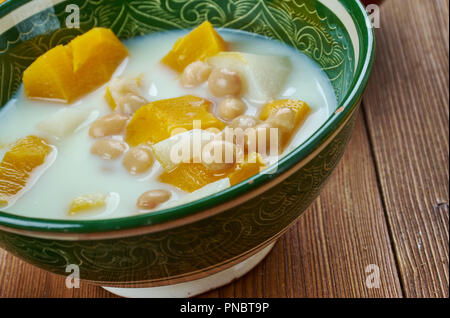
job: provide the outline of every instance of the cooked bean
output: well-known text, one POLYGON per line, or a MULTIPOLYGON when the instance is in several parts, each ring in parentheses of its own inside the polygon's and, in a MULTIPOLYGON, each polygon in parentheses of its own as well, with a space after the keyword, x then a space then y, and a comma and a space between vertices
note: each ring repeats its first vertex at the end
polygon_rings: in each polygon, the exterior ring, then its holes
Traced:
POLYGON ((142 106, 148 103, 147 99, 141 95, 142 81, 142 76, 134 77, 124 76, 120 76, 112 79, 109 84, 109 90, 116 105, 118 110, 123 113, 132 114, 138 109, 142 106))
POLYGON ((296 115, 294 111, 292 109, 288 108, 281 108, 276 112, 271 115, 267 120, 267 122, 271 123, 274 127, 276 127, 280 129, 282 133, 288 133, 292 131, 295 127, 296 115))
POLYGON ((138 110, 138 109, 144 105, 149 103, 144 97, 132 93, 128 93, 118 97, 117 100, 118 107, 121 111, 125 113, 132 114, 138 110))
POLYGON ((116 159, 122 155, 126 151, 127 147, 126 143, 122 141, 109 138, 101 139, 95 141, 91 148, 91 153, 99 156, 107 160, 112 160, 116 159))
POLYGON ((116 135, 122 134, 124 132, 128 119, 129 121, 129 116, 124 114, 118 113, 112 113, 100 118, 93 122, 91 126, 89 131, 89 135, 94 138, 116 135))
POLYGON ((222 140, 212 140, 203 147, 202 154, 202 164, 210 170, 215 171, 221 171, 226 170, 232 167, 236 161, 236 154, 237 150, 235 145, 230 142, 222 140))
POLYGON ((138 146, 138 147, 130 149, 125 155, 122 162, 124 167, 132 174, 140 174, 145 172, 151 168, 154 162, 154 160, 150 148, 146 146, 138 146))
POLYGON ((240 94, 242 87, 241 79, 237 73, 233 71, 223 68, 219 69, 213 69, 208 79, 208 86, 213 95, 219 97, 228 96, 226 95, 236 96, 240 94))
POLYGON ((169 200, 171 196, 170 192, 166 190, 151 190, 144 193, 138 198, 137 205, 138 208, 148 210, 156 208, 159 205, 169 200))
POLYGON ((261 123, 261 121, 255 117, 253 116, 247 115, 243 115, 236 118, 231 122, 230 127, 233 128, 240 128, 244 130, 248 128, 252 128, 261 123))
POLYGON ((196 61, 188 65, 184 70, 181 76, 180 82, 182 86, 187 87, 192 87, 197 86, 205 82, 208 78, 211 72, 211 67, 205 62, 200 61, 196 61))
POLYGON ((220 103, 218 111, 221 118, 225 120, 232 120, 237 117, 241 115, 245 112, 247 107, 245 103, 240 99, 236 98, 226 98, 220 103))

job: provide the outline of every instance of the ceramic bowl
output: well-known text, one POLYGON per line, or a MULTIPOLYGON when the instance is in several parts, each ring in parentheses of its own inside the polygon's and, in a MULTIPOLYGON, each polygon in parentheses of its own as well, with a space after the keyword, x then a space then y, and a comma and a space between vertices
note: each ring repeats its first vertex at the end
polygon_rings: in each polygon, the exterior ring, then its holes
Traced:
POLYGON ((371 70, 374 52, 374 40, 370 22, 362 5, 356 0, 161 0, 135 0, 131 1, 105 0, 92 1, 88 0, 8 0, 0 5, 0 105, 4 105, 15 93, 21 84, 21 73, 32 61, 47 50, 97 26, 109 27, 122 39, 164 30, 193 28, 208 19, 214 26, 243 30, 279 40, 306 54, 318 63, 330 79, 335 91, 339 106, 326 122, 306 141, 279 161, 278 170, 271 174, 261 174, 219 193, 191 203, 161 211, 118 219, 86 221, 35 219, 0 212, 0 246, 29 263, 57 274, 65 275, 69 264, 79 265, 81 279, 104 287, 123 296, 189 296, 220 286, 242 275, 258 263, 268 252, 273 244, 302 214, 318 195, 324 184, 340 160, 351 134, 359 104, 371 70), (72 28, 74 20, 71 14, 77 10, 80 18, 79 28, 72 28))

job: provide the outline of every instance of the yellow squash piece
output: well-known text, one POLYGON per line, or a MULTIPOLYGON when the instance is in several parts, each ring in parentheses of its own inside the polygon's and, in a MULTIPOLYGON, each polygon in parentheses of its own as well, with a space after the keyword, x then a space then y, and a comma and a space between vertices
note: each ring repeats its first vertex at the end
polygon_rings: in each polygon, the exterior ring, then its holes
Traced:
POLYGON ((181 163, 173 170, 169 172, 163 172, 159 177, 159 181, 165 183, 170 184, 184 191, 188 192, 192 192, 201 188, 211 183, 222 179, 227 176, 227 172, 223 172, 219 173, 212 171, 208 169, 200 163, 181 163))
POLYGON ((23 78, 24 86, 26 95, 31 98, 48 99, 63 102, 70 103, 100 86, 109 80, 116 69, 123 60, 128 54, 127 49, 114 34, 111 30, 104 28, 94 28, 84 34, 77 37, 65 46, 59 45, 51 49, 39 57, 24 71, 23 78))
POLYGON ((75 76, 82 84, 83 94, 90 92, 99 86, 107 82, 111 77, 116 69, 128 54, 126 47, 120 41, 110 29, 104 28, 94 28, 84 34, 73 39, 67 46, 71 48, 73 59, 73 69, 75 76))
POLYGON ((172 185, 186 192, 192 192, 201 188, 213 182, 215 182, 225 177, 228 177, 232 186, 247 179, 258 173, 266 167, 260 155, 256 153, 252 153, 246 157, 244 161, 225 171, 219 173, 208 169, 200 163, 181 163, 173 170, 169 172, 165 171, 159 177, 159 181, 172 185))
POLYGON ((162 62, 178 72, 182 72, 186 66, 196 61, 205 59, 227 49, 227 44, 219 34, 215 30, 210 22, 206 21, 200 25, 185 36, 177 40, 170 52, 162 59, 162 62))
POLYGON ((284 132, 281 136, 281 149, 283 149, 288 143, 293 133, 306 118, 312 109, 307 105, 306 102, 298 100, 286 99, 284 100, 277 100, 266 104, 261 111, 259 116, 261 120, 267 120, 271 115, 276 113, 280 109, 285 108, 289 108, 295 112, 295 125, 294 130, 288 132, 284 132))
POLYGON ((66 46, 58 45, 36 59, 23 73, 23 80, 25 93, 28 97, 35 98, 48 99, 63 102, 69 102, 77 98, 80 94, 80 90, 76 81, 73 70, 71 50, 66 46))
POLYGON ((192 130, 194 126, 194 121, 199 121, 202 127, 195 127, 199 129, 215 128, 222 130, 226 125, 211 114, 209 110, 211 106, 211 102, 202 98, 190 95, 180 97, 155 101, 138 109, 133 116, 127 127, 126 141, 132 146, 136 146, 142 143, 147 142, 154 144, 171 137, 172 133, 179 129, 192 130))
POLYGON ((83 195, 76 198, 72 201, 69 210, 69 215, 74 215, 80 212, 84 212, 101 208, 105 207, 107 202, 107 195, 103 194, 86 194, 88 195, 83 195))
POLYGON ((10 150, 6 152, 0 164, 0 206, 7 205, 9 200, 16 195, 23 189, 24 189, 33 171, 44 163, 46 158, 52 152, 52 147, 48 145, 44 139, 34 136, 28 136, 18 141, 10 150))
POLYGON ((128 54, 127 50, 125 47, 111 30, 106 28, 94 28, 84 34, 73 39, 68 45, 72 49, 73 59, 73 65, 75 74, 84 70, 94 68, 104 73, 105 78, 109 79, 112 74, 120 63, 128 54))
POLYGON ((261 156, 257 153, 250 153, 247 157, 242 163, 238 163, 235 168, 233 172, 231 172, 228 176, 231 186, 235 185, 259 173, 262 169, 267 168, 261 156))
POLYGON ((111 110, 114 111, 117 107, 117 105, 111 93, 109 86, 106 86, 105 93, 105 95, 104 96, 111 110))
POLYGON ((266 104, 261 111, 259 116, 261 120, 266 120, 273 113, 282 108, 289 108, 293 110, 296 114, 296 125, 299 125, 306 117, 309 113, 311 109, 305 102, 298 100, 287 99, 283 100, 279 100, 271 102, 266 104))

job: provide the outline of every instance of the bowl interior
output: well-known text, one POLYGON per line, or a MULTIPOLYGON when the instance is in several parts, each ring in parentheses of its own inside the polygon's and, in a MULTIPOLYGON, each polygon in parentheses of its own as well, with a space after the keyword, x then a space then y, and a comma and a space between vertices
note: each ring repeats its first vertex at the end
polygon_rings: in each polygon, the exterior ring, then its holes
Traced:
MULTIPOLYGON (((337 96, 340 111, 335 114, 307 141, 281 160, 276 173, 254 176, 254 182, 240 184, 224 192, 193 203, 137 218, 129 217, 128 223, 123 223, 118 227, 127 227, 164 221, 203 209, 236 197, 276 177, 303 158, 329 135, 349 113, 361 95, 367 79, 372 57, 372 35, 364 9, 357 0, 237 0, 233 1, 223 0, 148 0, 136 1, 102 0, 98 1, 80 0, 65 1, 61 0, 7 0, 0 7, 0 108, 4 106, 21 85, 22 72, 39 56, 54 46, 67 43, 76 36, 96 26, 111 28, 122 40, 145 34, 167 30, 193 28, 207 19, 215 26, 243 30, 279 40, 304 53, 317 62, 329 78, 337 96), (73 14, 79 13, 79 28, 69 27, 76 21, 73 14)), ((95 226, 69 226, 71 221, 64 221, 65 227, 54 227, 55 231, 70 230, 77 231, 99 229, 95 226)), ((15 226, 26 218, 7 216, 15 219, 15 226)), ((88 224, 95 221, 78 221, 72 224, 88 224)), ((117 229, 117 223, 111 223, 111 228, 117 229)), ((103 223, 102 229, 109 228, 103 223)))

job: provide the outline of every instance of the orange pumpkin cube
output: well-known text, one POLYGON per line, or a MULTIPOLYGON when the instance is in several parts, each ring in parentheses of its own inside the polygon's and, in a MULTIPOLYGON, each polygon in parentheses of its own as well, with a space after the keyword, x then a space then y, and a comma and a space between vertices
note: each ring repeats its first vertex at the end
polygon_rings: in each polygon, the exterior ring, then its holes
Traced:
POLYGON ((201 188, 211 183, 219 180, 225 177, 228 177, 231 185, 237 184, 253 176, 266 167, 262 158, 258 153, 252 153, 247 156, 244 161, 236 164, 232 168, 220 172, 212 171, 200 163, 181 163, 176 168, 169 172, 165 171, 159 177, 159 181, 172 185, 186 192, 192 192, 201 188))
POLYGON ((43 139, 35 136, 29 136, 20 140, 9 150, 5 154, 0 164, 0 206, 8 204, 8 201, 23 189, 24 189, 33 171, 44 163, 47 156, 51 153, 52 149, 43 139))
POLYGON ((127 49, 114 34, 111 30, 104 28, 94 28, 86 33, 75 38, 66 46, 59 45, 51 49, 39 57, 24 71, 23 78, 24 86, 26 95, 31 98, 48 99, 63 102, 70 103, 95 89, 109 80, 118 66, 128 54, 127 49))
POLYGON ((205 21, 185 36, 177 40, 170 52, 162 59, 162 63, 181 73, 185 68, 187 66, 193 62, 205 59, 227 49, 227 44, 219 34, 215 30, 209 21, 205 21))
POLYGON ((132 146, 136 146, 142 143, 148 142, 152 144, 157 143, 168 138, 178 130, 188 131, 194 129, 194 121, 198 121, 201 127, 195 127, 199 129, 215 128, 222 130, 226 125, 211 114, 209 110, 211 106, 211 102, 202 98, 190 95, 169 99, 155 101, 138 109, 133 116, 127 127, 126 141, 132 146))
POLYGON ((73 70, 76 77, 84 89, 84 94, 88 93, 109 80, 118 66, 129 53, 125 47, 110 29, 102 28, 94 28, 84 34, 73 39, 68 45, 72 51, 73 61, 73 70))
POLYGON ((67 102, 73 100, 79 95, 78 85, 74 77, 71 50, 66 46, 58 45, 36 59, 23 73, 23 79, 25 94, 29 97, 53 100, 63 102, 67 102))
POLYGON ((257 174, 266 167, 266 166, 261 156, 257 153, 251 153, 245 159, 242 163, 238 163, 235 168, 234 171, 229 174, 228 177, 232 186, 241 182, 257 174))
POLYGON ((176 168, 169 172, 165 171, 159 177, 159 181, 165 183, 170 184, 184 191, 188 192, 192 192, 201 188, 211 183, 219 180, 227 176, 227 172, 223 172, 219 173, 212 171, 206 168, 203 164, 199 163, 180 163, 176 168))
POLYGON ((292 130, 282 132, 280 136, 281 137, 279 146, 281 146, 280 151, 287 145, 295 130, 306 118, 312 109, 304 101, 288 99, 283 100, 279 100, 267 103, 263 108, 260 113, 259 119, 264 120, 270 119, 270 116, 274 114, 279 110, 285 108, 291 109, 295 115, 295 119, 294 126, 292 130))
POLYGON ((311 109, 304 101, 288 99, 283 100, 279 100, 268 103, 264 106, 260 113, 259 119, 264 120, 268 119, 271 114, 277 111, 282 108, 290 108, 295 112, 296 116, 296 125, 300 124, 306 117, 309 113, 311 109))
POLYGON ((128 54, 128 52, 126 48, 111 30, 106 28, 94 28, 89 31, 73 39, 68 45, 71 48, 73 56, 73 65, 75 73, 79 72, 84 68, 98 68, 104 72, 108 78, 110 77, 120 63, 128 54))
POLYGON ((73 199, 70 205, 68 213, 70 215, 74 215, 80 212, 84 212, 102 208, 106 206, 107 202, 107 195, 103 194, 86 194, 88 195, 83 195, 73 199))

